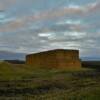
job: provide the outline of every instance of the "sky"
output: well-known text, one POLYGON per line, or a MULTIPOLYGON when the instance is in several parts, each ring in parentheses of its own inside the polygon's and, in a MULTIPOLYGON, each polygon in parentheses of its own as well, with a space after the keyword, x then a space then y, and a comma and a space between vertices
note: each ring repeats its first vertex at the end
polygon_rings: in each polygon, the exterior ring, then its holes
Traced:
POLYGON ((100 56, 100 0, 0 0, 0 50, 16 52, 20 52, 27 53, 44 51, 54 49, 76 49, 80 50, 80 55, 83 56, 100 56))

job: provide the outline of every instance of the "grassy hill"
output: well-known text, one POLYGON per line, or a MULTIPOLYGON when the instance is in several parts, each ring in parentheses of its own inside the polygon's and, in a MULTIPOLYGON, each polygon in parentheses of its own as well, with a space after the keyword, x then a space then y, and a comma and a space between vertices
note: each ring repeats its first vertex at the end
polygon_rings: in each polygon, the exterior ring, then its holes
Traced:
POLYGON ((100 100, 100 72, 96 70, 92 69, 83 69, 85 68, 78 69, 72 70, 74 69, 67 69, 69 70, 62 69, 64 70, 56 69, 44 69, 38 68, 38 69, 31 67, 33 66, 29 66, 22 64, 11 64, 3 62, 0 62, 0 100, 95 100, 100 100))

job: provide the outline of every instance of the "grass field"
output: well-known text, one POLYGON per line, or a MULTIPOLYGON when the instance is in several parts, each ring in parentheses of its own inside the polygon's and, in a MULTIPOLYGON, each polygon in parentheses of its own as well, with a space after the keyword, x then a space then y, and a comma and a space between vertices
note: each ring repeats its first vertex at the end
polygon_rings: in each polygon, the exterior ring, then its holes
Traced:
POLYGON ((82 68, 73 70, 73 69, 64 70, 56 69, 42 69, 38 68, 38 69, 31 67, 33 66, 29 66, 22 64, 11 64, 3 62, 0 62, 0 100, 100 100, 100 74, 99 70, 82 68))

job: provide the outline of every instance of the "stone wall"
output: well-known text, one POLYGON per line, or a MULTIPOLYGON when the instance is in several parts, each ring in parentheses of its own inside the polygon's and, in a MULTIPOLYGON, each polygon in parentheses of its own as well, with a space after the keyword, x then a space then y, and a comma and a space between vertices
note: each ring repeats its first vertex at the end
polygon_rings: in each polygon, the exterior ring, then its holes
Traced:
POLYGON ((79 51, 77 50, 69 50, 58 49, 54 50, 48 51, 38 53, 32 54, 26 56, 26 64, 31 65, 34 67, 42 67, 57 68, 62 68, 73 67, 77 68, 75 67, 81 67, 81 63, 79 57, 79 51))

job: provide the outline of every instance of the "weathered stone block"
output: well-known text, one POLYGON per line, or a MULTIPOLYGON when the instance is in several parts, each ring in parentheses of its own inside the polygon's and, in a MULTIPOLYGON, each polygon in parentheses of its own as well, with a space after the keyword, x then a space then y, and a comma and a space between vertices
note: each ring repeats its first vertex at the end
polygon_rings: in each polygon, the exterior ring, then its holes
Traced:
POLYGON ((55 49, 57 50, 52 50, 38 53, 32 54, 27 55, 26 58, 26 64, 31 65, 34 67, 42 67, 57 68, 66 68, 71 67, 76 68, 81 67, 81 62, 79 58, 79 51, 77 50, 69 50, 59 49, 55 49))

